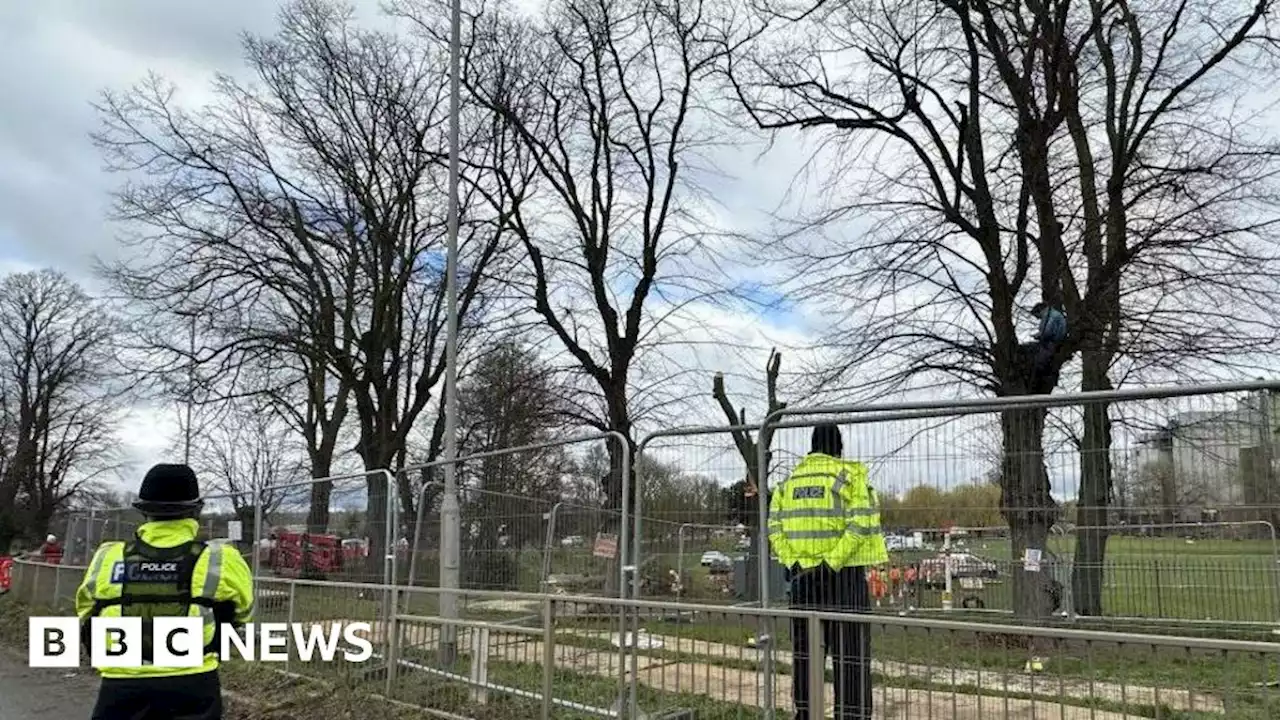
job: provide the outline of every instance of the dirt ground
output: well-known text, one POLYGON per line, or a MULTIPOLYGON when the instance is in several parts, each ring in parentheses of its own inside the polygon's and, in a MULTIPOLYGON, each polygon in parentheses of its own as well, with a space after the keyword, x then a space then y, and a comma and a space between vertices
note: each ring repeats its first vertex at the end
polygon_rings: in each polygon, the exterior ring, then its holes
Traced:
POLYGON ((0 648, 0 720, 71 720, 90 717, 98 686, 96 675, 87 672, 67 669, 41 669, 28 667, 25 656, 8 648, 0 648))
MULTIPOLYGON (((295 720, 301 716, 312 720, 363 720, 371 717, 380 720, 419 720, 427 715, 399 707, 382 706, 365 698, 344 697, 341 693, 317 692, 313 685, 289 680, 273 673, 247 672, 223 672, 225 720, 295 720), (272 697, 271 704, 259 702, 260 697, 272 697)), ((28 667, 25 655, 9 647, 0 647, 0 720, 89 720, 100 684, 96 675, 91 669, 44 669, 28 667)))

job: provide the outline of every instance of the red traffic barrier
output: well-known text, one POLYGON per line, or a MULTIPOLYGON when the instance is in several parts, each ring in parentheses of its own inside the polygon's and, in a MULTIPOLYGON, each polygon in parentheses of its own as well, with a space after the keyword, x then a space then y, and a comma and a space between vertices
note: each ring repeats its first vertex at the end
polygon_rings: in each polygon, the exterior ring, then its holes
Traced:
POLYGON ((10 589, 11 583, 11 568, 13 564, 13 558, 10 556, 0 556, 0 592, 6 592, 10 589))

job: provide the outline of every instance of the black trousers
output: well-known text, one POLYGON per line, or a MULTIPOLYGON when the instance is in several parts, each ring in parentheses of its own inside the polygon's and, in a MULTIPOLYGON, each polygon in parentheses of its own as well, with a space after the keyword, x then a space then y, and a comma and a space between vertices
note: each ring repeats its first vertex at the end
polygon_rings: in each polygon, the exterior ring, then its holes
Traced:
POLYGON ((103 678, 91 720, 223 720, 223 710, 219 675, 217 671, 182 676, 130 679, 103 678))
MULTIPOLYGON (((863 622, 824 622, 822 630, 826 656, 832 660, 835 683, 835 720, 872 720, 872 701, 870 624, 863 622)), ((871 604, 865 568, 856 567, 833 570, 824 565, 811 570, 794 568, 789 572, 792 609, 803 610, 870 612, 871 604)), ((825 671, 825 664, 815 669, 810 661, 808 644, 809 636, 807 620, 792 621, 793 655, 793 698, 796 710, 795 720, 810 720, 809 685, 809 671, 825 671)))

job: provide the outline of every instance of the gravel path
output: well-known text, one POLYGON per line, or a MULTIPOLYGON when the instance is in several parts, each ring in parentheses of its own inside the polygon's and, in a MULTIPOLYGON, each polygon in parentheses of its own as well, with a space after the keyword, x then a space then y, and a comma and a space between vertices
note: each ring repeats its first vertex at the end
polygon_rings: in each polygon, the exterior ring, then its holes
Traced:
POLYGON ((8 648, 0 648, 0 713, 0 720, 88 720, 96 697, 98 682, 95 672, 83 670, 31 668, 27 666, 26 658, 8 648))

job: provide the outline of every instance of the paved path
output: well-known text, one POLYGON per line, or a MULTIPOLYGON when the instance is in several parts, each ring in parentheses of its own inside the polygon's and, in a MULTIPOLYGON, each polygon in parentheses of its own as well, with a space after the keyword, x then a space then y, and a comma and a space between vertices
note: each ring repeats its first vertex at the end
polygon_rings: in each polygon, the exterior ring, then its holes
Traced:
MULTIPOLYGON (((941 687, 983 688, 1002 693, 1036 695, 1044 697, 1067 697, 1080 700, 1097 699, 1128 705, 1163 705, 1175 710, 1221 714, 1225 712, 1223 700, 1210 694, 1187 688, 1155 687, 1052 675, 1040 675, 1004 670, 953 668, 877 660, 873 664, 874 671, 886 677, 919 680, 941 687)), ((686 656, 761 662, 763 656, 759 650, 675 636, 651 635, 649 639, 660 641, 664 650, 686 656)), ((579 630, 560 630, 559 635, 578 635, 600 641, 611 641, 616 633, 579 630)), ((774 654, 778 664, 792 665, 792 652, 780 649, 774 654)))
POLYGON ((25 658, 7 648, 0 648, 0 720, 88 720, 96 697, 98 682, 95 674, 90 671, 70 669, 41 669, 28 667, 25 658))
MULTIPOLYGON (((1051 700, 1026 700, 941 690, 918 690, 896 687, 878 687, 874 690, 877 720, 989 720, 993 717, 1014 720, 1052 718, 1056 720, 1131 720, 1138 716, 1056 703, 1051 700)), ((705 663, 664 660, 643 655, 637 659, 639 682, 651 688, 670 693, 690 693, 704 695, 721 701, 753 706, 760 706, 760 673, 705 663)), ((553 649, 554 663, 559 668, 610 679, 618 677, 618 653, 557 644, 553 649)), ((511 663, 539 663, 544 656, 542 643, 529 637, 490 632, 489 656, 511 663)), ((425 650, 434 649, 438 636, 436 628, 407 624, 402 628, 407 646, 425 650)), ((781 707, 790 709, 790 678, 779 677, 776 699, 781 707)), ((458 640, 464 648, 470 645, 471 629, 461 628, 458 640)), ((827 708, 834 706, 834 687, 826 683, 827 708)))

